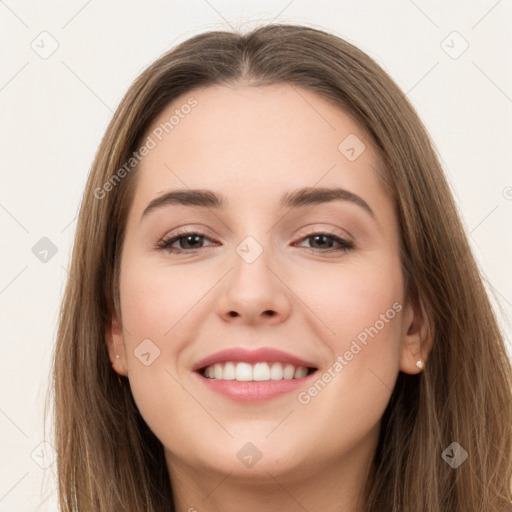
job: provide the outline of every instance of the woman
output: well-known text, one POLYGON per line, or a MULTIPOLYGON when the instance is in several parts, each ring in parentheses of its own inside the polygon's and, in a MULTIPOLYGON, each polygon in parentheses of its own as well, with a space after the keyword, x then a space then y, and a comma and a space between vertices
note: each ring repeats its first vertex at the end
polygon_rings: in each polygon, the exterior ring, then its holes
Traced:
POLYGON ((61 510, 186 511, 320 510, 325 511, 511 511, 512 434, 511 368, 500 332, 448 186, 426 130, 402 92, 375 62, 349 43, 320 30, 294 25, 269 25, 244 35, 217 31, 190 38, 159 59, 136 80, 121 103, 100 145, 85 191, 79 217, 70 274, 62 306, 55 361, 56 438, 61 510))

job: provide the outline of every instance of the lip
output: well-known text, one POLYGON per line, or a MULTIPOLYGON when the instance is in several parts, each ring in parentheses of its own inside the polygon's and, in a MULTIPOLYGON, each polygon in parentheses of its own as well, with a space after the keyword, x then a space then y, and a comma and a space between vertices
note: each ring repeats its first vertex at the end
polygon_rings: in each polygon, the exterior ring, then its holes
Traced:
POLYGON ((317 372, 315 371, 305 377, 297 379, 269 381, 253 381, 219 380, 206 378, 197 372, 193 373, 208 389, 232 400, 236 402, 254 403, 272 399, 297 390, 310 382, 317 372))
POLYGON ((316 364, 304 360, 286 352, 276 349, 268 347, 251 350, 242 348, 231 348, 225 349, 210 355, 194 364, 192 370, 196 372, 207 367, 217 363, 232 361, 233 362, 245 362, 253 364, 259 362, 280 362, 294 365, 295 366, 304 366, 307 368, 317 368, 316 364))
POLYGON ((311 368, 318 369, 317 365, 288 353, 272 348, 266 347, 252 350, 240 348, 229 348, 210 355, 196 363, 192 369, 196 377, 210 390, 237 402, 247 402, 252 403, 271 399, 297 390, 311 379, 316 372, 315 371, 302 378, 262 381, 251 381, 221 380, 205 378, 202 374, 201 370, 214 364, 228 361, 253 363, 262 362, 278 362, 311 368))

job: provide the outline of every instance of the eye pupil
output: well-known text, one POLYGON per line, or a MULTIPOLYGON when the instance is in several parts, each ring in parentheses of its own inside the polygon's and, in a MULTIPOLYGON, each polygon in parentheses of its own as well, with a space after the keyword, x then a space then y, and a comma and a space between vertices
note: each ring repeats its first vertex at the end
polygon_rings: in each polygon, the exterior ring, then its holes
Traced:
MULTIPOLYGON (((182 237, 181 239, 182 241, 185 240, 185 245, 190 245, 189 240, 190 239, 194 239, 195 242, 198 242, 198 239, 201 239, 202 237, 201 235, 193 234, 189 235, 187 235, 182 237)), ((183 247, 186 248, 190 248, 188 247, 183 247)), ((183 245, 183 244, 184 243, 180 244, 183 245)), ((193 241, 192 244, 194 243, 193 241)))
POLYGON ((313 237, 312 237, 315 242, 315 243, 319 241, 320 238, 320 242, 322 246, 322 239, 325 244, 326 239, 328 239, 329 238, 325 235, 323 234, 319 234, 317 235, 313 235, 313 237))

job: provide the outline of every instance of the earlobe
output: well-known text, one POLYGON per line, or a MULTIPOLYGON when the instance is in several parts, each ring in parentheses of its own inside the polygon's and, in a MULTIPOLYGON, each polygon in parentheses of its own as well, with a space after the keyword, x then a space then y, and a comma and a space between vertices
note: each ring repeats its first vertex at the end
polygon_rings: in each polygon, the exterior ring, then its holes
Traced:
POLYGON ((433 330, 424 308, 421 304, 415 307, 411 302, 405 307, 403 330, 402 350, 400 364, 400 370, 405 373, 410 374, 416 374, 422 371, 425 367, 427 359, 432 347, 433 339, 433 330))
POLYGON ((112 314, 112 320, 110 325, 107 329, 106 336, 109 355, 113 370, 121 376, 126 376, 126 361, 124 347, 124 343, 122 331, 122 327, 116 316, 112 314))

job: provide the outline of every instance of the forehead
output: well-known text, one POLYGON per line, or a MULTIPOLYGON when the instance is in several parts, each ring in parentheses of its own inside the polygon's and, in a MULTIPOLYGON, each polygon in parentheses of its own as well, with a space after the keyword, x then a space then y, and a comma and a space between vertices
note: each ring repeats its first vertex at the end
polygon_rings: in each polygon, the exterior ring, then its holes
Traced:
POLYGON ((137 183, 134 208, 140 214, 145 204, 157 195, 170 189, 198 188, 222 191, 246 205, 272 199, 279 200, 283 192, 300 187, 329 186, 341 186, 361 196, 383 195, 382 186, 378 179, 379 162, 370 140, 350 115, 313 91, 289 83, 264 86, 221 85, 195 89, 179 97, 156 118, 147 132, 144 140, 151 149, 137 167, 137 183))

